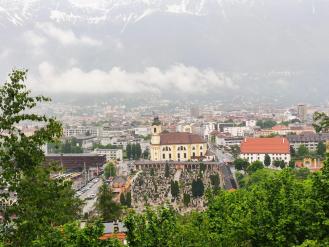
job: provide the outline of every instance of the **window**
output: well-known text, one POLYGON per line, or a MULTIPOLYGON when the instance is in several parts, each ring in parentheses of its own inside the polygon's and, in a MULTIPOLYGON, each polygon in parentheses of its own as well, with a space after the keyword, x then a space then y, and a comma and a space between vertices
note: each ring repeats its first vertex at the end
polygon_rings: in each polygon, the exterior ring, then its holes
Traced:
POLYGON ((169 154, 169 159, 171 159, 171 154, 169 154))
POLYGON ((156 133, 156 128, 154 128, 154 133, 156 133))
MULTIPOLYGON (((203 148, 201 144, 200 149, 201 151, 203 148)), ((202 155, 201 154, 201 156, 202 156, 202 155)))
POLYGON ((193 145, 192 150, 195 150, 195 146, 194 147, 193 145))
POLYGON ((195 152, 193 152, 193 157, 195 157, 195 152))
POLYGON ((163 159, 165 159, 165 154, 163 154, 163 159))
POLYGON ((200 152, 200 156, 203 156, 203 154, 204 153, 200 152))
POLYGON ((185 152, 184 154, 184 158, 188 157, 187 156, 185 152))
POLYGON ((180 159, 180 153, 177 154, 178 159, 180 159))

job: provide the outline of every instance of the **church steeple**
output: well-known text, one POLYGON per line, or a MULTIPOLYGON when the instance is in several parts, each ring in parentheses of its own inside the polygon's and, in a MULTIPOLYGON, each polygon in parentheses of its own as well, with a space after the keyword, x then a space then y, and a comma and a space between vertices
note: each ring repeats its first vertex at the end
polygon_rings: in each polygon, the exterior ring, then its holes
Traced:
POLYGON ((159 121, 159 117, 155 117, 152 124, 152 131, 151 144, 155 145, 159 145, 160 143, 161 124, 160 119, 159 121))

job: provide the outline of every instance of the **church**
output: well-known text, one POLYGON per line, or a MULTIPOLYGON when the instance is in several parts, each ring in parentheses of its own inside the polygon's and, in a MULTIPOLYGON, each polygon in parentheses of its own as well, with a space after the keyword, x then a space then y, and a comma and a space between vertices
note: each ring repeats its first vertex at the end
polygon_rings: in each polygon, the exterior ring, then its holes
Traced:
POLYGON ((185 161, 198 160, 206 156, 207 150, 207 144, 205 140, 199 135, 188 132, 162 132, 161 127, 161 123, 158 117, 155 117, 152 126, 152 133, 150 150, 151 156, 151 161, 185 161))

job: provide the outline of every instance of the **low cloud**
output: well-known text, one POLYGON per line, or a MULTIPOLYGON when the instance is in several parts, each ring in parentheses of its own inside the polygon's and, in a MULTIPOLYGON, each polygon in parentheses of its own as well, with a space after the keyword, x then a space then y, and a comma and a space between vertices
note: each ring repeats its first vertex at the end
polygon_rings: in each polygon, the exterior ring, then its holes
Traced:
POLYGON ((79 36, 75 34, 72 30, 66 29, 62 29, 58 27, 51 23, 38 23, 37 25, 36 23, 36 28, 40 30, 45 34, 50 37, 56 40, 60 43, 65 46, 70 45, 77 45, 82 44, 80 45, 98 46, 102 44, 102 42, 94 39, 85 35, 79 36))
POLYGON ((27 43, 33 46, 38 47, 46 43, 47 41, 47 39, 45 37, 38 34, 33 31, 26 31, 23 35, 23 36, 27 43))
POLYGON ((151 92, 158 93, 179 92, 193 94, 204 94, 222 89, 236 89, 238 87, 231 78, 222 73, 218 73, 212 69, 207 69, 201 70, 197 68, 180 64, 174 65, 164 70, 154 67, 147 67, 141 72, 129 72, 119 67, 114 67, 108 71, 98 70, 84 71, 77 67, 73 67, 65 71, 59 72, 49 62, 44 62, 38 66, 39 75, 34 77, 31 87, 44 92, 52 92, 59 93, 63 92, 78 93, 132 93, 151 92))

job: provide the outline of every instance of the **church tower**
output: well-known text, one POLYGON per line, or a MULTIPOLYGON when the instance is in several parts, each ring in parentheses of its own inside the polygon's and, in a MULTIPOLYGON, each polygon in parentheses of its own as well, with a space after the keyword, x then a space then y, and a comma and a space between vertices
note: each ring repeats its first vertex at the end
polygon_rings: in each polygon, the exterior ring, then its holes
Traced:
POLYGON ((152 124, 152 130, 151 145, 160 145, 160 139, 161 127, 161 123, 158 117, 155 117, 152 124))
POLYGON ((151 160, 156 161, 160 160, 160 139, 161 127, 161 123, 158 117, 155 117, 152 124, 151 130, 152 134, 151 139, 151 160))

